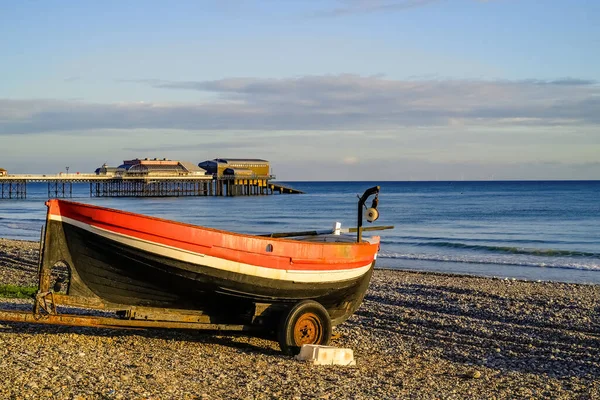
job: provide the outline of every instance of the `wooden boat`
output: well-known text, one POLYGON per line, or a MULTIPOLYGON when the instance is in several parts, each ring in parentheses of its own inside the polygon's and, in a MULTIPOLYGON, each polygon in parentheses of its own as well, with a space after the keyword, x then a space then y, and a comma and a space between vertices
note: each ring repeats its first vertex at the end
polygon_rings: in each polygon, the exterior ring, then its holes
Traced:
POLYGON ((379 236, 362 240, 362 211, 367 197, 376 194, 367 219, 376 219, 379 186, 366 191, 359 201, 357 237, 353 239, 343 235, 305 235, 293 237, 268 237, 242 234, 203 227, 122 211, 57 199, 49 200, 40 271, 40 293, 50 288, 53 268, 67 265, 68 276, 58 279, 54 289, 59 292, 62 280, 66 281, 66 296, 57 295, 64 304, 89 306, 102 309, 119 310, 126 319, 142 315, 152 319, 167 309, 178 315, 193 315, 197 312, 210 317, 212 324, 245 324, 277 331, 282 349, 296 351, 302 343, 328 343, 332 327, 346 320, 360 305, 368 287, 379 247, 379 236))

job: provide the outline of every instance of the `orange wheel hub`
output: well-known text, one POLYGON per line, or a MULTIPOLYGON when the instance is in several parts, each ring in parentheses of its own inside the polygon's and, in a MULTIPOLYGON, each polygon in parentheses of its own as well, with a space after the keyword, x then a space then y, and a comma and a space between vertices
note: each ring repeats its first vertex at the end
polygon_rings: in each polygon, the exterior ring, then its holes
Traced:
POLYGON ((321 343, 323 336, 323 324, 317 315, 313 313, 305 313, 296 322, 294 326, 294 339, 296 344, 300 346, 303 344, 312 344, 321 343))

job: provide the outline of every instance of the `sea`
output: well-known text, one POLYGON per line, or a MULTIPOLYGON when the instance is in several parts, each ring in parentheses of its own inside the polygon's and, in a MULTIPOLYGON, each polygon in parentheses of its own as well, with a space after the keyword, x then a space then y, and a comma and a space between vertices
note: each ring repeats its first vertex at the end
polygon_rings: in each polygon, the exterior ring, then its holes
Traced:
MULTIPOLYGON (((388 182, 281 182, 306 193, 301 195, 281 195, 238 197, 102 198, 89 198, 89 184, 74 185, 72 200, 210 227, 252 234, 328 229, 338 220, 343 227, 356 227, 358 196, 370 187, 380 185, 379 206, 380 218, 372 225, 394 225, 394 229, 367 233, 382 237, 377 268, 426 271, 528 280, 600 284, 600 181, 562 181, 388 182)), ((15 239, 38 240, 44 223, 48 193, 46 183, 28 184, 26 199, 0 199, 0 237, 15 239)))

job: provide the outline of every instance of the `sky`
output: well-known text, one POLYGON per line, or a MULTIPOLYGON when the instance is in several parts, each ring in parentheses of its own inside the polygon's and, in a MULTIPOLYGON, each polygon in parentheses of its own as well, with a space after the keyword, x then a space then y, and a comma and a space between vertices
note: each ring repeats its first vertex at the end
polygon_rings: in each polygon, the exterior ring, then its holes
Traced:
POLYGON ((84 1, 0 1, 0 166, 13 173, 91 172, 104 163, 115 167, 125 159, 153 157, 199 162, 216 157, 268 159, 278 180, 419 180, 600 179, 600 0, 356 0, 84 1))

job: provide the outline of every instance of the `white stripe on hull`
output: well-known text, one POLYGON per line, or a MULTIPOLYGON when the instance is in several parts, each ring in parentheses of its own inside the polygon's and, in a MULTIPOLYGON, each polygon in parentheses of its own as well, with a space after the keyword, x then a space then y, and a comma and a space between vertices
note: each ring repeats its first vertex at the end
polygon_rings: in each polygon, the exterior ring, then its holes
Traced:
POLYGON ((307 271, 276 269, 263 267, 219 258, 189 251, 158 243, 145 240, 114 232, 72 219, 64 216, 50 215, 49 219, 72 225, 108 239, 143 251, 177 260, 230 272, 262 278, 302 283, 337 282, 357 278, 365 274, 370 269, 372 262, 362 267, 343 270, 329 270, 307 271))

